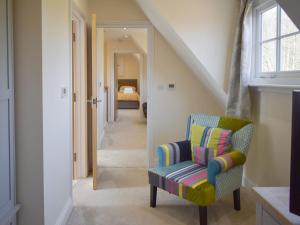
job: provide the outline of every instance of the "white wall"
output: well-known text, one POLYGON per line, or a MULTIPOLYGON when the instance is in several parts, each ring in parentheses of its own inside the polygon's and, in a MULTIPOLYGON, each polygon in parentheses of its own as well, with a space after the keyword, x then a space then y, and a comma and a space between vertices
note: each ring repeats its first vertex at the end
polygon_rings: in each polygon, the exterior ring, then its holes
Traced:
POLYGON ((43 85, 43 153, 44 164, 43 168, 44 174, 44 197, 45 225, 62 224, 61 217, 65 210, 70 210, 72 202, 72 169, 71 128, 71 48, 71 6, 69 0, 42 0, 42 35, 43 69, 42 73, 43 85), (62 88, 66 88, 67 94, 62 97, 62 88))
POLYGON ((147 71, 148 66, 147 63, 147 55, 144 54, 144 56, 143 54, 141 58, 140 56, 140 65, 142 65, 142 75, 141 73, 142 80, 143 90, 143 94, 141 96, 141 104, 144 104, 142 103, 147 102, 148 95, 148 91, 147 87, 148 89, 147 80, 148 76, 147 71))
POLYGON ((130 39, 126 40, 120 41, 113 39, 109 39, 105 37, 105 71, 105 85, 109 87, 109 101, 108 106, 109 106, 108 110, 109 120, 110 122, 113 121, 114 116, 112 116, 114 111, 113 108, 115 106, 110 103, 114 101, 114 97, 112 84, 113 80, 113 65, 114 67, 113 60, 113 56, 114 52, 124 52, 122 53, 129 52, 133 52, 142 53, 139 47, 131 40, 130 39))
POLYGON ((246 176, 249 181, 255 185, 264 186, 289 186, 290 163, 291 141, 291 121, 292 97, 291 93, 280 90, 281 89, 273 90, 263 89, 263 91, 252 90, 254 118, 256 127, 255 132, 255 136, 252 142, 251 148, 248 155, 246 165, 246 176))
POLYGON ((137 57, 132 53, 121 53, 117 54, 117 64, 118 68, 116 72, 118 79, 139 79, 140 72, 139 67, 139 61, 137 57))
POLYGON ((18 214, 18 225, 40 225, 44 224, 44 206, 43 165, 43 126, 42 103, 42 39, 41 35, 42 31, 41 4, 41 0, 32 0, 28 1, 20 0, 15 0, 13 5, 14 36, 14 64, 15 86, 15 136, 16 158, 16 179, 17 191, 16 195, 17 203, 21 204, 21 208, 18 214))
POLYGON ((17 202, 21 204, 21 209, 18 215, 18 225, 54 225, 63 223, 72 206, 71 197, 72 192, 71 179, 71 113, 70 109, 71 97, 70 92, 71 88, 70 40, 71 16, 70 12, 71 6, 69 0, 41 0, 21 1, 14 1, 15 66, 16 118, 17 202), (65 98, 61 98, 61 87, 67 87, 68 94, 65 98))
POLYGON ((155 32, 155 54, 154 61, 153 84, 152 92, 153 96, 153 120, 154 146, 161 144, 185 139, 186 124, 189 114, 198 112, 216 115, 222 115, 222 110, 211 93, 210 94, 205 86, 206 85, 201 83, 189 68, 182 61, 162 36, 157 32, 155 32), (175 84, 175 89, 170 91, 167 87, 169 83, 175 84))
POLYGON ((144 29, 136 29, 131 31, 130 30, 130 34, 134 42, 139 46, 142 51, 146 54, 148 53, 147 44, 147 31, 144 29))

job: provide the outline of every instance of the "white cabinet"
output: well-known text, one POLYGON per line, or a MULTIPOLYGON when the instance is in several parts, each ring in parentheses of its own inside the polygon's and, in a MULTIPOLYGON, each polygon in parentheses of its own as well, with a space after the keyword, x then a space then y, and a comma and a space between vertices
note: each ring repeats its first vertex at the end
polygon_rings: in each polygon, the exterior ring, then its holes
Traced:
POLYGON ((256 225, 300 225, 300 216, 298 216, 289 212, 289 187, 258 187, 253 189, 257 200, 256 213, 256 225))
POLYGON ((257 225, 282 225, 267 211, 266 210, 260 203, 257 203, 256 209, 257 219, 257 225))

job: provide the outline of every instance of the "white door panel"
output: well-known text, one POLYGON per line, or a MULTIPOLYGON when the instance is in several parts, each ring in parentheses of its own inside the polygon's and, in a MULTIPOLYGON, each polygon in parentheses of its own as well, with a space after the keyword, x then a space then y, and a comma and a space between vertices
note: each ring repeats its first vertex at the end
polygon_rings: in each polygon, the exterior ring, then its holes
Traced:
POLYGON ((11 0, 0 0, 0 222, 7 222, 8 216, 14 210, 15 204, 15 195, 14 155, 14 107, 13 84, 12 64, 11 45, 12 41, 10 19, 11 0))

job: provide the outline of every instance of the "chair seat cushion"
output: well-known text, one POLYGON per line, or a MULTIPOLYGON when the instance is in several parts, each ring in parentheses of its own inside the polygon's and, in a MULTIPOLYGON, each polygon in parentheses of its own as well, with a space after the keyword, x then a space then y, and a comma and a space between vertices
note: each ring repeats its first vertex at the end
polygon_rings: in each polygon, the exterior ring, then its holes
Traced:
POLYGON ((214 186, 208 183, 207 176, 208 178, 207 168, 201 165, 195 163, 191 161, 183 161, 185 162, 178 163, 174 165, 164 167, 160 167, 149 169, 149 180, 150 184, 165 190, 180 197, 188 200, 198 205, 207 206, 214 202, 215 198, 215 190, 214 186))

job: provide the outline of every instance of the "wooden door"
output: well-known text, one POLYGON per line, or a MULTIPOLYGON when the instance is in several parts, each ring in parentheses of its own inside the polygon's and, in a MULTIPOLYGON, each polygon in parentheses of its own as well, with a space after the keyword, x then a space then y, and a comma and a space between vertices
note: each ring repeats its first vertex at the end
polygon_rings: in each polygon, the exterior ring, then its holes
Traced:
POLYGON ((12 65, 12 38, 11 33, 12 29, 11 20, 11 0, 0 0, 0 224, 15 224, 15 175, 14 142, 14 97, 12 65))
POLYGON ((93 189, 96 190, 97 188, 97 31, 96 18, 96 14, 93 14, 92 17, 91 43, 92 51, 92 68, 91 91, 92 95, 90 97, 90 103, 92 116, 91 120, 92 124, 91 128, 92 130, 92 165, 93 185, 93 189))

